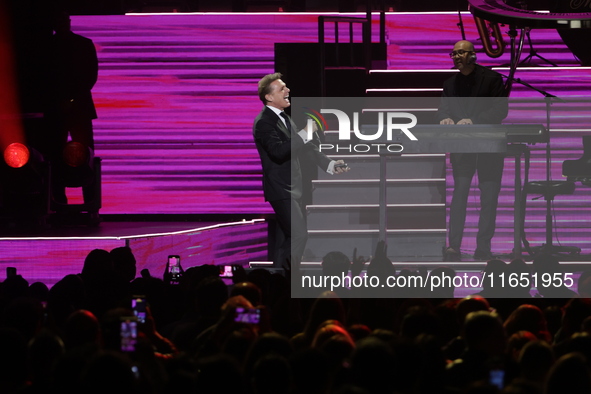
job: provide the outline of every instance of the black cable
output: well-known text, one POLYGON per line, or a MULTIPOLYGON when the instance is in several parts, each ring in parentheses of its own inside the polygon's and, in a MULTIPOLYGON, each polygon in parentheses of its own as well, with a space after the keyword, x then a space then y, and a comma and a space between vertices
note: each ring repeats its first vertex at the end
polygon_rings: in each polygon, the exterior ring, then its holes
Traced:
POLYGON ((530 159, 530 150, 526 148, 524 155, 524 181, 522 189, 521 200, 521 212, 520 216, 521 224, 521 238, 524 249, 526 250, 530 257, 533 257, 533 252, 528 241, 527 241, 525 229, 525 219, 527 196, 527 185, 529 181, 530 159))

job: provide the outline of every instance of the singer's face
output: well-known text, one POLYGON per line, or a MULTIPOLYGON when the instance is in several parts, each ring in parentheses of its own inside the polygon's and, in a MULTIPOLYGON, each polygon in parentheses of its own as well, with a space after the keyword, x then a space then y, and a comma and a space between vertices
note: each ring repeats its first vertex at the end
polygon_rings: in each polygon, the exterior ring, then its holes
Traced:
POLYGON ((271 83, 271 92, 265 96, 267 101, 267 105, 283 110, 291 105, 289 99, 289 94, 290 90, 282 80, 278 79, 271 83))

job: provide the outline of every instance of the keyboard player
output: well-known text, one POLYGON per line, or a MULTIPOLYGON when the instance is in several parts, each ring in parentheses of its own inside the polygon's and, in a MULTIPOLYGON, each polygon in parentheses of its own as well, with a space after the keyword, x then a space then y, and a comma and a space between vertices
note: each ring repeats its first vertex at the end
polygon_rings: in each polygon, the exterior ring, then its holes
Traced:
MULTIPOLYGON (((449 230, 448 235, 449 245, 444 251, 444 261, 459 261, 461 257, 460 250, 464 231, 468 197, 473 176, 477 173, 480 192, 480 214, 474 259, 485 261, 492 259, 491 241, 495 231, 498 200, 504 163, 504 155, 499 153, 450 153, 450 159, 453 171, 454 185, 453 195, 450 209, 449 230)), ((463 40, 455 44, 450 56, 459 72, 444 82, 442 97, 438 115, 439 123, 449 125, 494 124, 501 123, 508 113, 508 104, 501 75, 477 64, 474 46, 471 42, 463 40)))

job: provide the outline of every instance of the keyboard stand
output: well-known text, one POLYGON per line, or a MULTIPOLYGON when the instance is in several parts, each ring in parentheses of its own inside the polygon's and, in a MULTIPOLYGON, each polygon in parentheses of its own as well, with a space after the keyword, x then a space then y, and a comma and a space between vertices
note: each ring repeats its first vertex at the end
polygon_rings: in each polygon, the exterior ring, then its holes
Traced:
POLYGON ((507 156, 513 156, 515 160, 514 194, 514 236, 513 259, 522 258, 521 236, 523 231, 523 220, 524 218, 522 214, 522 193, 521 170, 521 157, 527 153, 529 149, 526 144, 508 144, 507 156))

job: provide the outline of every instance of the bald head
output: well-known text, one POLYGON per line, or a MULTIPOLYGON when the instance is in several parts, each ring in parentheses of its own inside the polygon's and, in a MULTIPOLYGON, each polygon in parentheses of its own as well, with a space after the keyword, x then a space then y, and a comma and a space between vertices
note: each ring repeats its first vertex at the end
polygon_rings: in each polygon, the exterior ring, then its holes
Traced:
POLYGON ((461 40, 457 42, 454 47, 454 50, 456 50, 456 48, 461 49, 463 49, 467 51, 474 51, 474 45, 469 41, 465 40, 461 40))
POLYGON ((454 46, 452 54, 452 59, 454 63, 454 67, 458 69, 462 74, 467 75, 471 73, 474 70, 476 57, 475 56, 474 45, 470 41, 462 40, 457 42, 454 46))

